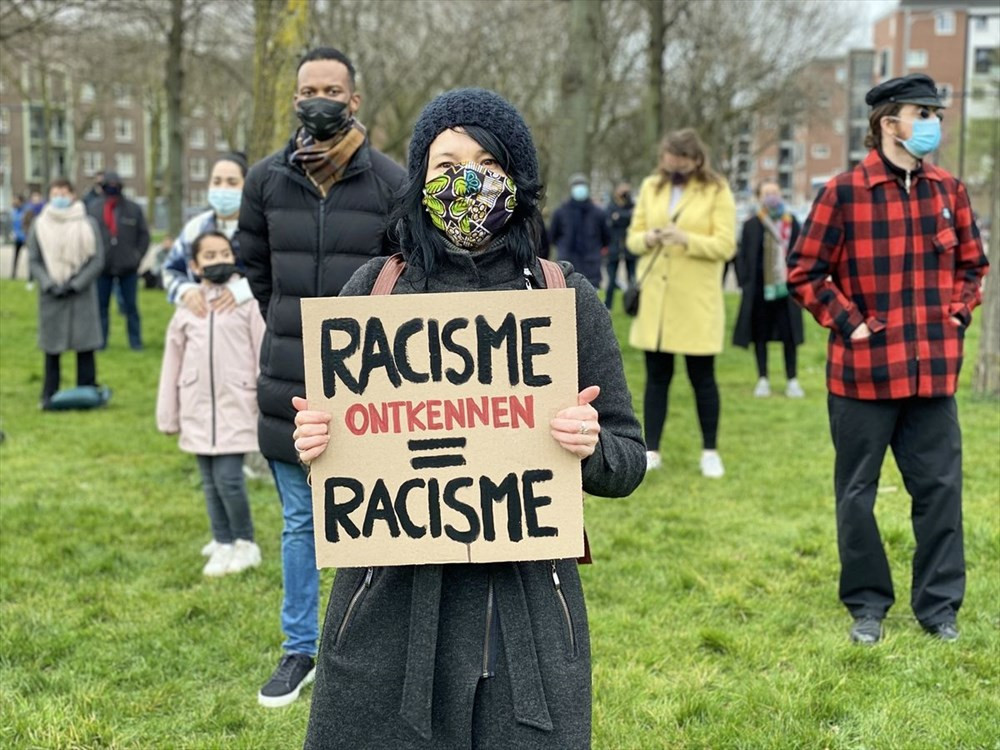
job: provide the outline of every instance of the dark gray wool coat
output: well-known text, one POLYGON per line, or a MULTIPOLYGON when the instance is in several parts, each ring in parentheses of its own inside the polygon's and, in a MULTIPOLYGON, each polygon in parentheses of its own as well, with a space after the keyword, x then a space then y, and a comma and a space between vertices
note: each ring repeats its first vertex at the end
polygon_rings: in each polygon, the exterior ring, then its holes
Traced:
POLYGON ((46 354, 57 354, 67 351, 83 352, 96 350, 102 346, 103 342, 96 285, 96 279, 102 272, 105 262, 101 233, 94 218, 86 217, 95 234, 96 252, 67 282, 73 291, 64 297, 55 297, 52 293, 54 284, 44 263, 36 232, 32 229, 27 240, 32 278, 37 281, 39 289, 39 312, 38 345, 46 354))
MULTIPOLYGON (((311 750, 583 750, 591 746, 591 667, 587 614, 575 559, 553 561, 413 566, 338 570, 325 618, 305 748, 311 750)), ((639 485, 645 474, 645 450, 624 375, 621 356, 607 310, 585 278, 562 263, 569 288, 576 290, 579 386, 600 385, 602 394, 593 402, 600 416, 600 441, 594 454, 582 463, 584 492, 603 497, 626 497, 639 485)), ((525 294, 544 294, 544 276, 535 261, 532 292, 525 289, 524 274, 501 244, 476 255, 454 248, 434 273, 426 292, 523 289, 525 294)), ((386 259, 380 258, 366 263, 345 286, 341 295, 368 295, 386 259)), ((395 295, 425 292, 423 273, 408 267, 394 291, 395 295)))

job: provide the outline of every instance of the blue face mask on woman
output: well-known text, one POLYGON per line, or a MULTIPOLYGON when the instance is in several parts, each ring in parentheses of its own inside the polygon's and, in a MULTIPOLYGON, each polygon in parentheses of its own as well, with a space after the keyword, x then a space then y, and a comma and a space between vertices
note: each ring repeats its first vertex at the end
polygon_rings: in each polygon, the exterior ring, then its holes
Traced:
POLYGON ((67 196, 55 196, 50 199, 50 203, 55 209, 66 210, 73 204, 73 199, 67 196))
POLYGON ((897 137, 896 140, 912 155, 917 159, 921 159, 936 150, 940 144, 941 134, 941 123, 939 118, 935 116, 930 119, 921 119, 912 121, 912 134, 910 138, 904 140, 897 137))
POLYGON ((210 188, 207 197, 209 203, 215 212, 220 216, 230 216, 236 213, 240 209, 242 191, 240 189, 228 188, 210 188))

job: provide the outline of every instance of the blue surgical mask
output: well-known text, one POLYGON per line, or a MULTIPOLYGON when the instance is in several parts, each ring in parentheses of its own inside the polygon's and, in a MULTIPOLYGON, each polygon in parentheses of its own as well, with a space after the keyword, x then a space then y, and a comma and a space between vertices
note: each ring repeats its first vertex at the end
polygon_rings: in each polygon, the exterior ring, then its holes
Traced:
POLYGON ((209 203, 215 212, 220 216, 230 216, 236 213, 240 209, 242 191, 240 189, 228 188, 210 188, 207 197, 209 203))
POLYGON ((50 203, 55 209, 66 210, 74 203, 72 198, 65 196, 57 196, 50 199, 50 203))
POLYGON ((571 187, 571 197, 577 201, 586 201, 589 197, 589 187, 585 184, 576 184, 571 187))
POLYGON ((936 117, 926 120, 913 120, 912 125, 912 134, 910 138, 905 140, 897 138, 898 142, 912 155, 917 159, 921 159, 936 150, 940 144, 941 134, 941 121, 936 117))

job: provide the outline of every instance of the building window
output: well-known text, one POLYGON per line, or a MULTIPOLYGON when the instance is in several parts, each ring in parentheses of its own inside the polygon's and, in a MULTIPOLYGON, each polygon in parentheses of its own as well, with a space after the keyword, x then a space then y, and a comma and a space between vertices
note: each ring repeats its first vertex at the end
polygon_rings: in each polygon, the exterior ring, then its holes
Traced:
POLYGON ((115 117, 115 140, 119 142, 132 142, 134 139, 133 122, 130 118, 120 117, 115 117))
POLYGON ((768 170, 773 170, 775 167, 775 159, 772 157, 765 157, 761 159, 761 169, 768 170))
POLYGON ((115 156, 115 170, 121 178, 131 178, 135 176, 135 164, 134 155, 130 153, 117 153, 115 156))
POLYGON ((892 49, 886 48, 879 52, 878 65, 877 69, 879 78, 887 78, 891 76, 892 49))
POLYGON ((116 84, 113 88, 113 94, 116 106, 126 108, 132 106, 132 99, 131 92, 128 86, 120 84, 116 84))
POLYGON ((11 166, 11 154, 9 146, 0 146, 0 169, 5 172, 9 170, 11 166))
POLYGON ((190 114, 192 118, 201 118, 205 117, 206 113, 205 107, 200 104, 196 104, 192 109, 190 114))
POLYGON ((974 72, 977 74, 989 74, 994 67, 1000 67, 1000 48, 976 48, 974 54, 974 72))
POLYGON ((192 180, 203 180, 207 179, 207 160, 203 157, 191 157, 189 161, 190 170, 189 171, 189 175, 192 180))
POLYGON ((953 91, 953 87, 947 83, 940 83, 937 88, 939 97, 940 97, 945 107, 947 107, 951 105, 953 91))
POLYGON ((778 175, 778 182, 779 186, 783 192, 791 189, 791 174, 788 172, 783 172, 778 175))
POLYGON ((6 134, 10 132, 11 121, 10 110, 7 108, 0 108, 0 134, 6 134))
POLYGON ((973 16, 974 26, 975 31, 986 31, 988 28, 988 16, 973 16))
POLYGON ((92 176, 103 170, 103 153, 98 151, 83 151, 83 171, 85 176, 92 176))
POLYGON ((190 197, 191 205, 198 207, 207 206, 207 193, 205 189, 198 188, 190 190, 190 197))
POLYGON ((834 132, 838 135, 842 135, 845 131, 844 121, 843 118, 835 118, 833 122, 833 126, 834 132))
POLYGON ((199 126, 191 129, 190 133, 189 146, 192 148, 203 149, 206 144, 206 139, 205 128, 199 126))
POLYGON ((84 103, 93 103, 96 99, 96 90, 93 84, 89 83, 82 83, 80 91, 80 101, 84 103))
POLYGON ((927 68, 928 56, 927 50, 921 49, 912 49, 907 51, 906 56, 906 63, 908 68, 927 68))
POLYGON ((812 144, 810 148, 810 156, 814 159, 826 159, 830 158, 830 147, 825 144, 812 144))
POLYGON ((88 124, 83 136, 84 139, 90 141, 98 141, 103 140, 103 123, 101 119, 95 117, 88 124))
POLYGON ((837 66, 835 73, 835 79, 837 83, 845 83, 847 76, 847 71, 846 67, 842 66, 837 66))
POLYGON ((940 11, 935 14, 935 33, 940 36, 945 35, 954 35, 956 28, 956 17, 954 11, 940 11))
POLYGON ((215 135, 215 150, 225 152, 229 151, 229 145, 227 140, 221 129, 217 129, 215 135))

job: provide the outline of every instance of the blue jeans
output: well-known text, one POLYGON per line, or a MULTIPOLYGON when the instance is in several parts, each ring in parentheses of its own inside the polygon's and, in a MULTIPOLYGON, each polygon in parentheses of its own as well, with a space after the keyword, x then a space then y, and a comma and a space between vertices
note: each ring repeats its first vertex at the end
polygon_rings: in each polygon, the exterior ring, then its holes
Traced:
POLYGON ((304 470, 298 465, 274 460, 270 462, 283 510, 282 552, 283 598, 281 613, 281 626, 286 638, 281 648, 287 653, 316 656, 319 633, 318 619, 319 575, 316 565, 311 490, 307 484, 304 470))
POLYGON ((104 347, 108 345, 109 323, 109 307, 114 283, 117 278, 120 295, 120 303, 126 316, 129 344, 131 348, 137 350, 142 348, 142 343, 139 313, 137 303, 137 293, 138 273, 134 273, 119 277, 103 274, 97 279, 97 286, 99 301, 99 307, 103 337, 104 347))

